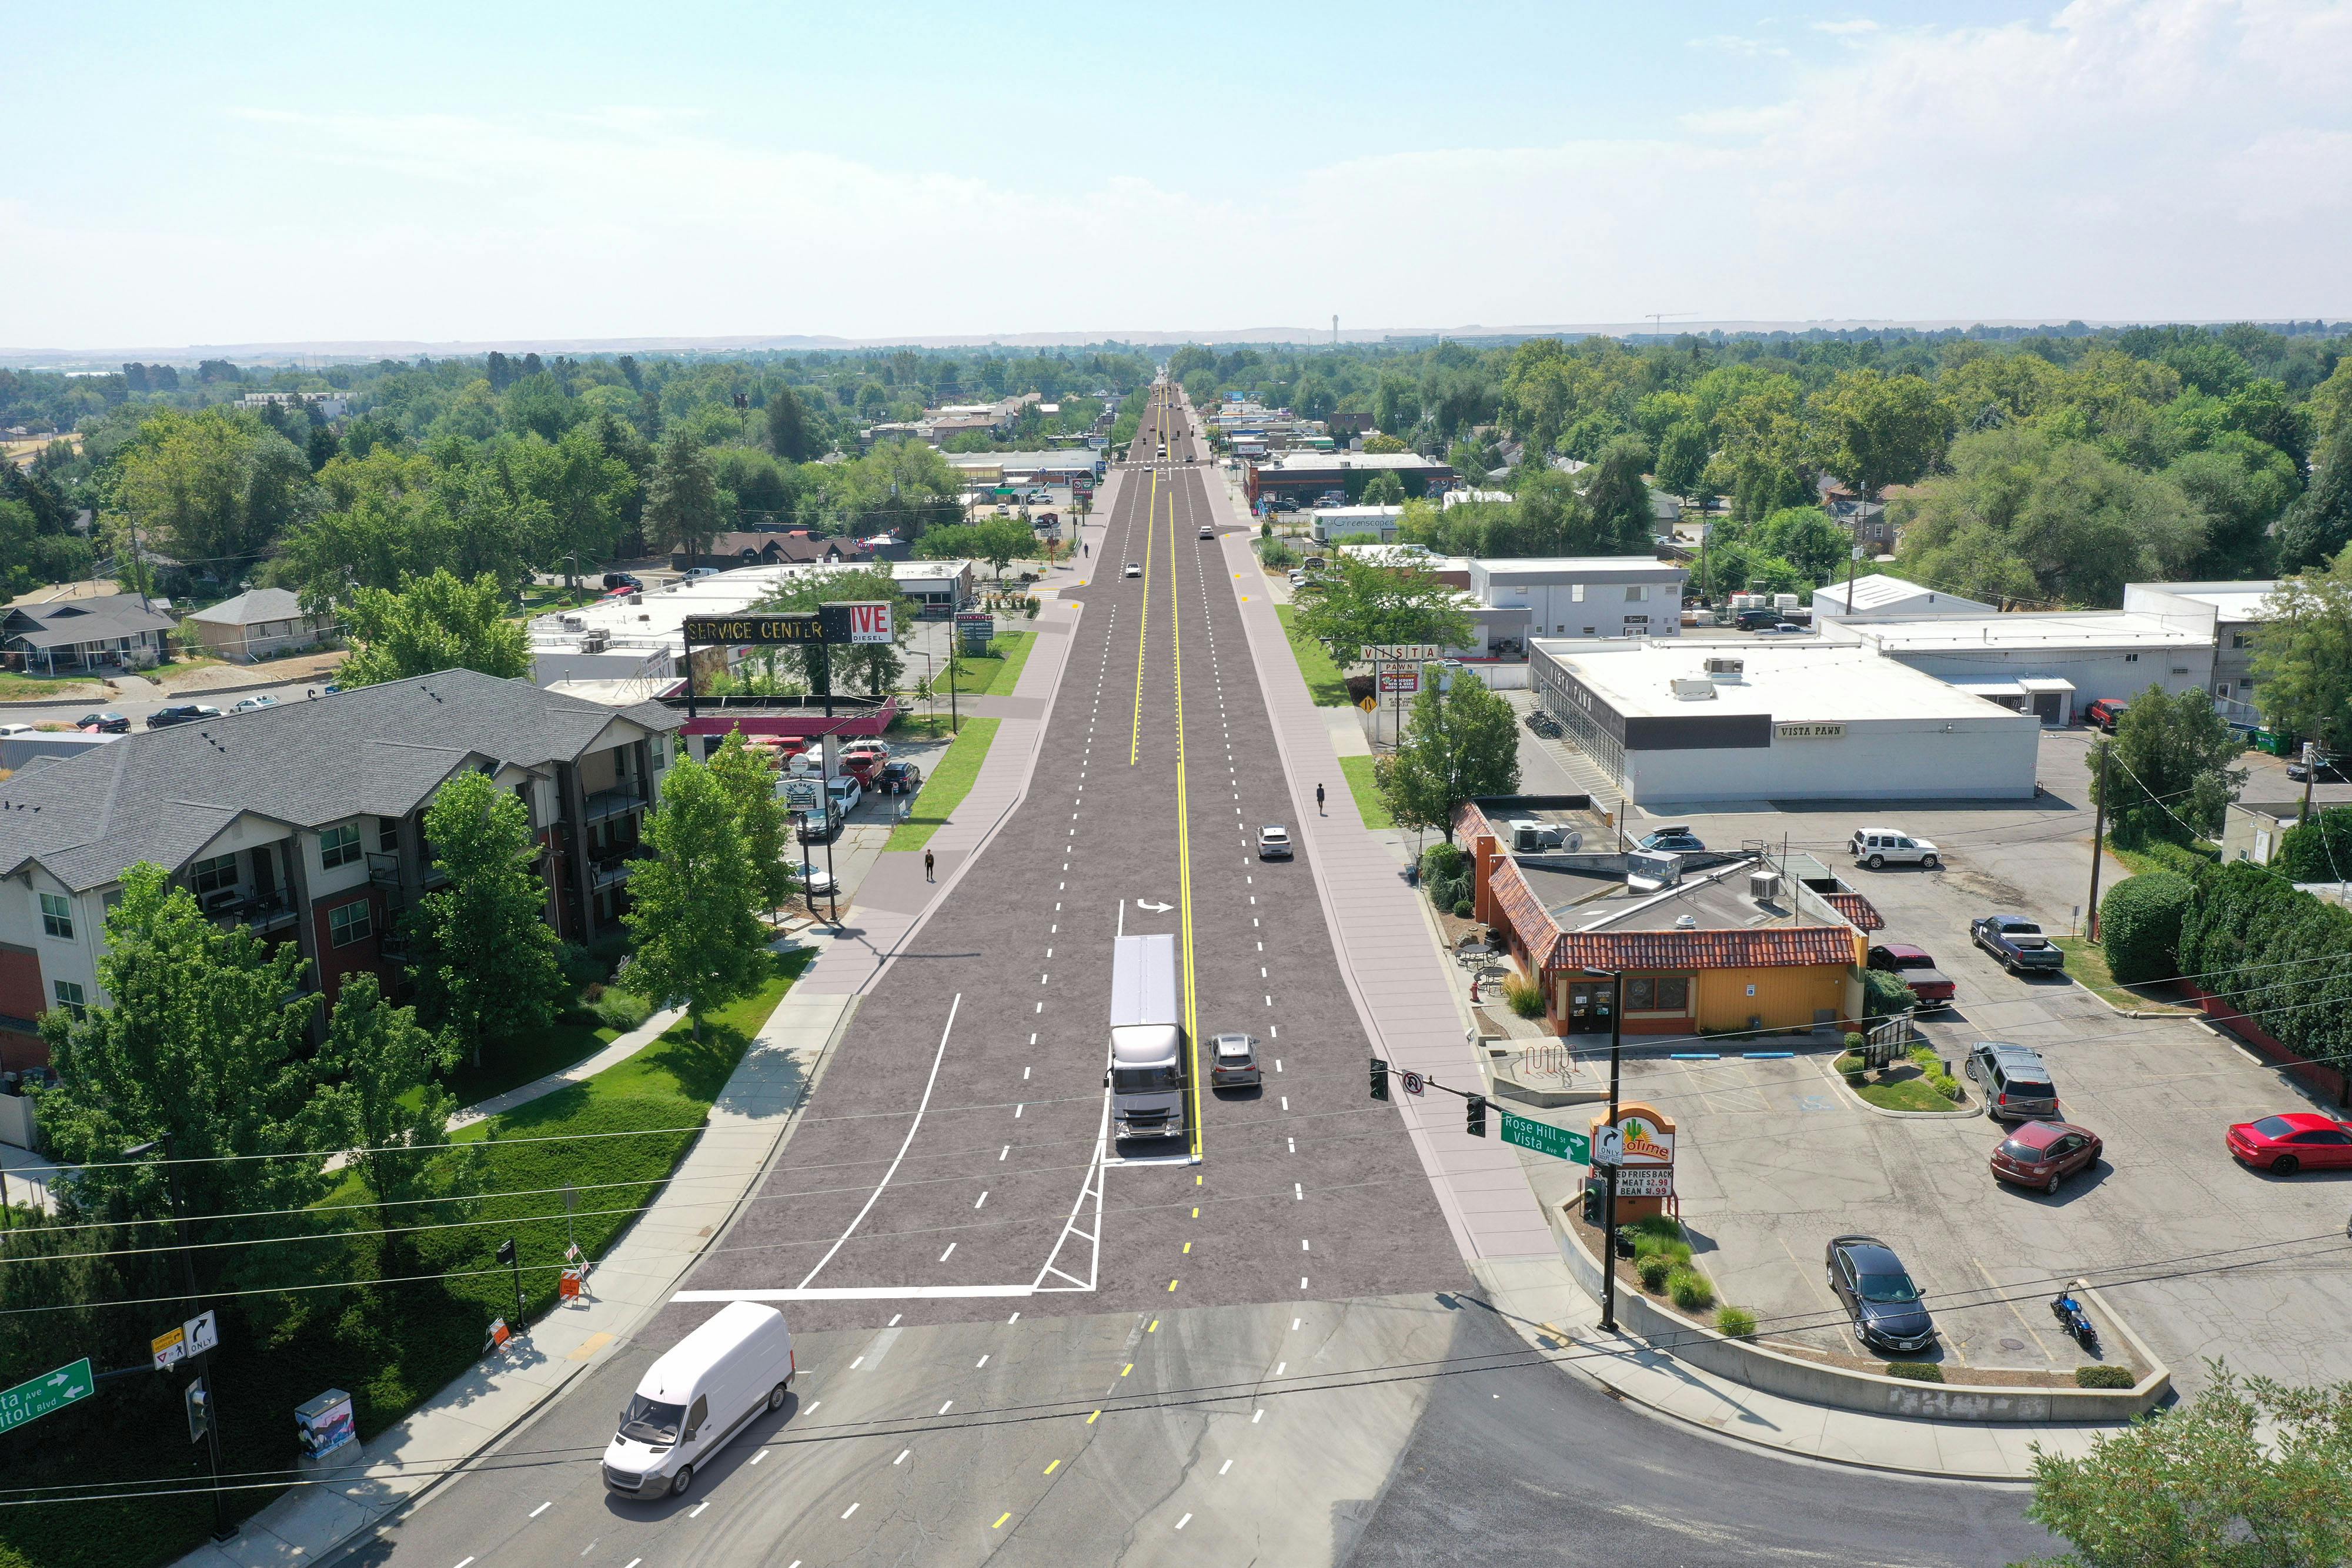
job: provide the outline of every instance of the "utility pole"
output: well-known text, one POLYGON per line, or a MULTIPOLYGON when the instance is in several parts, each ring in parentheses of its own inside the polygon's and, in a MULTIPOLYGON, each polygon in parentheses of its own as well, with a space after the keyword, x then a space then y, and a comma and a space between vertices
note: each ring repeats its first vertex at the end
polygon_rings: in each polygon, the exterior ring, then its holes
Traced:
MULTIPOLYGON (((174 1241, 181 1256, 189 1312, 193 1319, 203 1313, 192 1248, 188 1244, 168 1133, 152 1141, 123 1152, 129 1159, 161 1151, 174 1241)), ((220 1486, 221 1464, 216 1367, 206 1363, 207 1371, 201 1375, 215 1521, 212 1538, 218 1543, 235 1538, 238 1529, 226 1521, 220 1486)))
POLYGON ((2104 825, 2107 809, 2107 763, 2112 746, 2112 740, 2104 740, 2099 744, 2096 785, 2097 793, 2087 921, 2087 937, 2094 945, 2098 941, 2100 933, 2098 905, 2104 837, 2104 825))
MULTIPOLYGON (((2321 747, 2317 740, 2305 740, 2303 746, 2303 758, 2306 771, 2298 823, 2306 823, 2310 821, 2313 802, 2313 793, 2321 754, 2321 747)), ((2324 721, 2319 727, 2319 737, 2324 739, 2326 728, 2324 721)))
MULTIPOLYGON (((1604 1279, 1601 1326, 1604 1331, 1614 1333, 1615 1275, 1614 1270, 1617 1191, 1619 1184, 1619 1166, 1614 1161, 1603 1167, 1605 1183, 1602 1245, 1604 1279)), ((1611 1014, 1611 1068, 1607 1128, 1613 1134, 1618 1125, 1620 1113, 1621 1059, 1623 980, 1622 972, 1611 972, 1612 997, 1611 1014)))

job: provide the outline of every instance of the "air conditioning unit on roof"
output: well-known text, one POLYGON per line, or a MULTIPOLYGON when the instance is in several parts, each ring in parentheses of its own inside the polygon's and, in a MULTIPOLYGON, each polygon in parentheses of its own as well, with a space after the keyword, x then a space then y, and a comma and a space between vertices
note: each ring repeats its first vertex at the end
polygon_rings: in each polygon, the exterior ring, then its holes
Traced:
POLYGON ((1736 656, 1712 655, 1706 658, 1704 664, 1705 673, 1711 678, 1738 680, 1744 677, 1744 659, 1736 656))

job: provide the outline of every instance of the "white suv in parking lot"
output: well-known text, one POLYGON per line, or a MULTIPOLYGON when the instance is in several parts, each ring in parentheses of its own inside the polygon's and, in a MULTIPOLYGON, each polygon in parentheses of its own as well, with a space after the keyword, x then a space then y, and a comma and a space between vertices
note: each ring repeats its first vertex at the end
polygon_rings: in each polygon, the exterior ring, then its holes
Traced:
POLYGON ((1853 859, 1876 871, 1890 863, 1913 863, 1934 870, 1940 864, 1940 853, 1935 843, 1887 827, 1863 827, 1854 832, 1849 847, 1853 859))

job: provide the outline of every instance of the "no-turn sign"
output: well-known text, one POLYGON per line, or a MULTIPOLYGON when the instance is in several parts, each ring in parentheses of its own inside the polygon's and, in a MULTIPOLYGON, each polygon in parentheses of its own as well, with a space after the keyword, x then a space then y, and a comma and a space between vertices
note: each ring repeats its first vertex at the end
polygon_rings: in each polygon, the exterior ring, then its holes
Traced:
POLYGON ((1401 1074, 1402 1086, 1407 1093, 1417 1096, 1422 1095, 1424 1092, 1426 1080, 1423 1075, 1417 1071, 1407 1070, 1401 1074))

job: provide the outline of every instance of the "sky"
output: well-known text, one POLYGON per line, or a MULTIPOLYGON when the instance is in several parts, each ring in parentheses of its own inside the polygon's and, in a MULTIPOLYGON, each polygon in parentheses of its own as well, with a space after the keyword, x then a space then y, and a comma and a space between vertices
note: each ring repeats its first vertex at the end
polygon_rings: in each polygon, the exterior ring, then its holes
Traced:
POLYGON ((798 334, 853 338, 1307 329, 1440 329, 1635 321, 2263 319, 2352 316, 2352 0, 2086 0, 2050 5, 1603 3, 1211 6, 404 4, 389 7, 121 4, 48 8, 0 54, 0 123, 14 152, 0 187, 0 350, 349 341, 488 341, 798 334))

